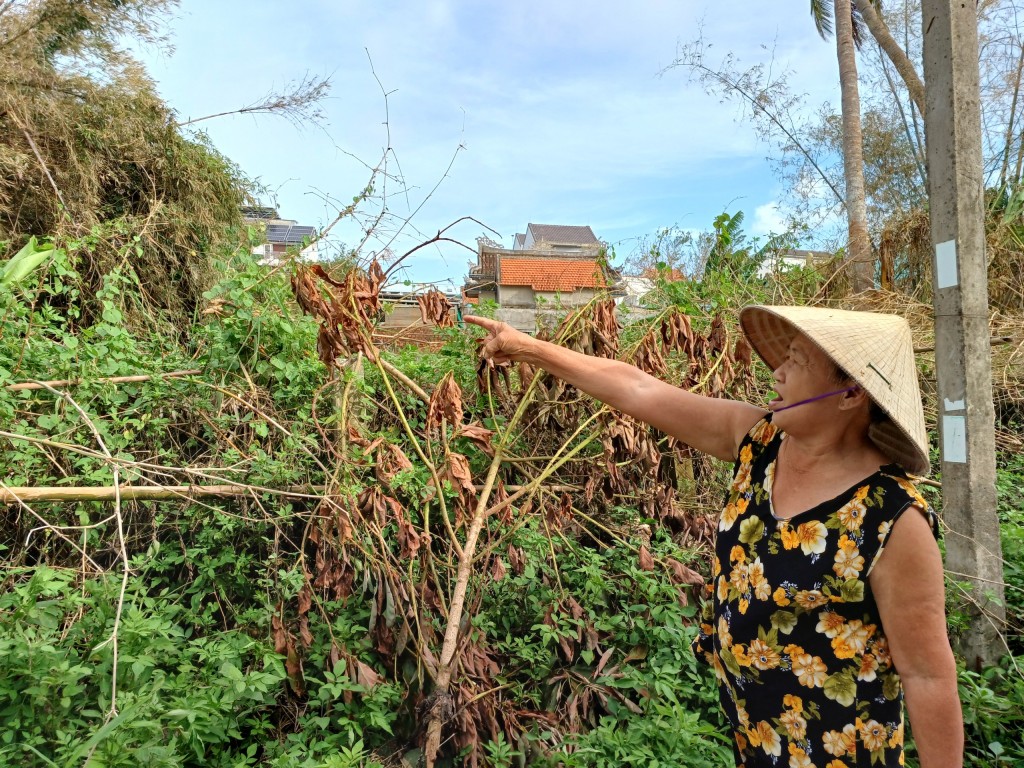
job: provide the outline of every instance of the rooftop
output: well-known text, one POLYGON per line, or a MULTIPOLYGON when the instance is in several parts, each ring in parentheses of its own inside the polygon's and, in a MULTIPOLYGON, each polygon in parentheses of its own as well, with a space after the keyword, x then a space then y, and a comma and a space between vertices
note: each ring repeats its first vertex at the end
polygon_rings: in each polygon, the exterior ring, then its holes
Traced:
POLYGON ((272 243, 292 245, 301 245, 305 237, 312 238, 316 236, 316 228, 311 226, 305 226, 289 223, 268 223, 266 226, 266 238, 268 242, 272 243))
POLYGON ((607 286, 607 282, 597 262, 593 260, 538 258, 516 258, 505 256, 500 261, 500 271, 499 284, 507 286, 530 286, 534 291, 569 292, 582 288, 602 288, 607 286))
POLYGON ((550 244, 586 246, 595 246, 600 245, 600 241, 595 236, 590 226, 547 225, 529 223, 527 229, 532 236, 534 241, 539 241, 543 240, 550 244))

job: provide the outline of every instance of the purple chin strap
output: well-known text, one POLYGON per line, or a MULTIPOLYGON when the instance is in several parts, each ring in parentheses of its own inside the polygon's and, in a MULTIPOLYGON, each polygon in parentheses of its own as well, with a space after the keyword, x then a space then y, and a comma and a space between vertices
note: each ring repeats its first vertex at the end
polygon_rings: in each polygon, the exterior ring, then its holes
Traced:
POLYGON ((826 398, 839 394, 843 394, 854 390, 858 388, 858 384, 852 386, 823 394, 803 400, 776 410, 773 412, 778 413, 793 408, 817 401, 826 398))

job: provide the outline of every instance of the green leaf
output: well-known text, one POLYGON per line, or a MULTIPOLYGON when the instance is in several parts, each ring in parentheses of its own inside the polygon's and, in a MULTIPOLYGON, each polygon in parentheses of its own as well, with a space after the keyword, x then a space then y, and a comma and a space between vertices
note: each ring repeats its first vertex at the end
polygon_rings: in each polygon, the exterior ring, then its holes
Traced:
POLYGON ((823 690, 827 698, 836 701, 843 706, 852 706, 855 700, 856 694, 856 685, 848 671, 831 675, 826 679, 823 690))
POLYGON ((0 275, 0 285, 15 285, 21 282, 51 256, 55 253, 54 246, 50 244, 39 245, 33 235, 23 248, 13 257, 8 261, 0 275))
POLYGON ((841 586, 840 593, 845 602, 860 602, 864 600, 864 582, 857 579, 849 579, 841 586))
POLYGON ((765 528, 763 521, 757 517, 749 517, 741 523, 739 540, 743 543, 748 544, 752 544, 758 541, 762 538, 765 528))

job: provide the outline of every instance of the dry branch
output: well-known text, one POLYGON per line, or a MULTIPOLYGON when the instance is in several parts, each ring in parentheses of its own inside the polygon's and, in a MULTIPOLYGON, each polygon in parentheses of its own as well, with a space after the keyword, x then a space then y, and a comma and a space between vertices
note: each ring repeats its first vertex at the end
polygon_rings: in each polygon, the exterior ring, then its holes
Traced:
MULTIPOLYGON (((10 505, 25 502, 105 502, 114 501, 119 491, 121 501, 171 501, 215 497, 236 497, 262 493, 264 489, 238 484, 231 485, 119 486, 96 486, 92 487, 74 486, 59 486, 17 487, 0 485, 0 505, 10 505)), ((291 486, 273 491, 279 495, 293 495, 300 498, 320 497, 328 493, 328 486, 291 486)), ((556 493, 577 492, 581 489, 575 485, 556 484, 543 486, 542 490, 556 493)), ((505 485, 506 490, 515 492, 534 487, 530 485, 505 485)))
POLYGON ((126 383, 143 382, 159 378, 174 378, 202 374, 200 368, 180 371, 145 375, 124 376, 93 379, 73 379, 24 382, 6 385, 6 388, 10 391, 36 390, 50 388, 58 388, 79 385, 87 381, 91 383, 126 383))

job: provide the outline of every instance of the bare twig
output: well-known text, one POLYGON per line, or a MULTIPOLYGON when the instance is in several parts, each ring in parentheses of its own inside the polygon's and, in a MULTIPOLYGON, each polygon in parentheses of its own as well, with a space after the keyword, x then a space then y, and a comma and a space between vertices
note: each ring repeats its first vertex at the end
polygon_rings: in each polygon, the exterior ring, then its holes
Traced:
POLYGON ((26 139, 44 174, 49 182, 62 206, 65 212, 71 214, 61 192, 56 183, 43 157, 32 136, 13 111, 7 111, 14 122, 22 132, 26 139))
POLYGON ((93 649, 98 650, 109 643, 112 645, 111 697, 107 719, 111 719, 117 715, 118 657, 119 653, 118 636, 130 569, 125 537, 120 494, 120 467, 113 461, 113 457, 106 445, 98 428, 85 410, 66 392, 58 390, 42 382, 36 382, 56 396, 62 399, 75 409, 92 432, 100 449, 110 465, 113 477, 114 499, 113 518, 116 522, 119 554, 122 564, 122 581, 116 605, 114 625, 108 638, 93 649))
POLYGON ((305 120, 316 126, 324 120, 324 116, 317 105, 325 99, 330 89, 330 77, 315 77, 307 73, 301 80, 287 85, 279 92, 270 92, 262 100, 240 108, 177 122, 175 127, 183 127, 223 116, 251 114, 273 114, 283 116, 299 128, 305 120))
POLYGON ((192 369, 173 372, 144 375, 123 376, 92 379, 73 379, 23 382, 5 385, 9 391, 27 391, 51 388, 59 388, 79 385, 85 382, 94 383, 129 383, 142 382, 162 378, 176 378, 201 374, 201 369, 192 369))

